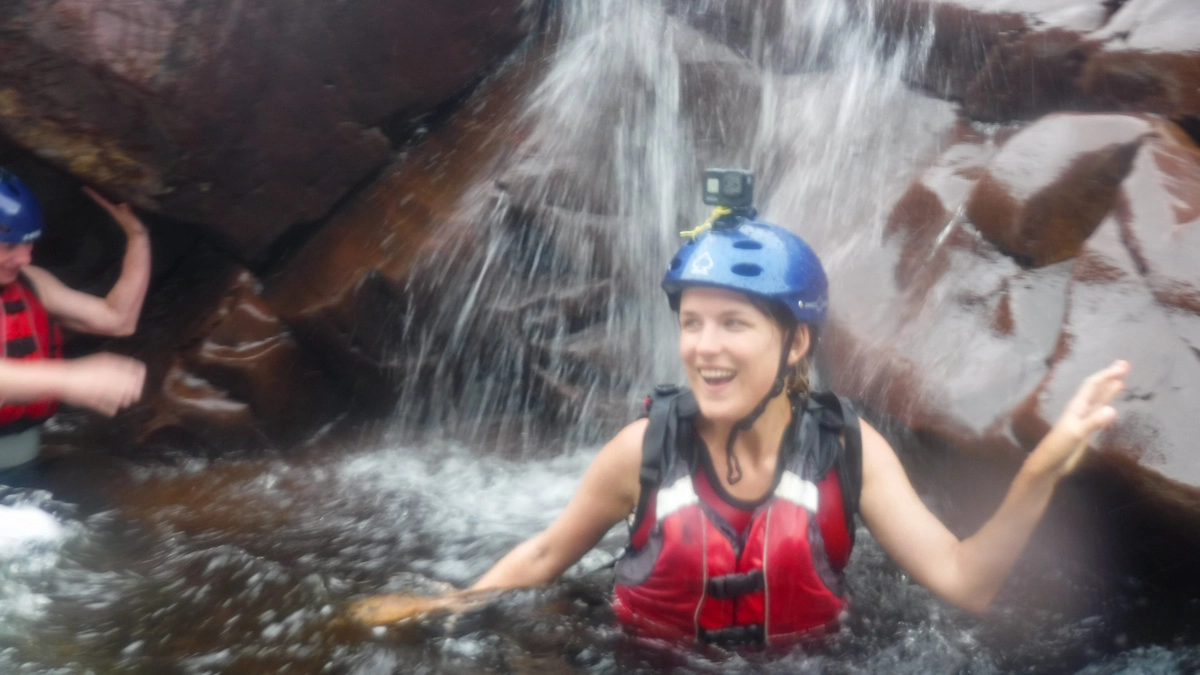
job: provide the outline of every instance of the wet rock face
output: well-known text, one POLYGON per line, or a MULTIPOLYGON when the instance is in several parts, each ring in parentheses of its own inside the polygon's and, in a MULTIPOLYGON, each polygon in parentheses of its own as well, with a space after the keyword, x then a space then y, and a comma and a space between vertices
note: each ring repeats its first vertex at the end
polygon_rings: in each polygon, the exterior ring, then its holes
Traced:
POLYGON ((1060 114, 1015 131, 960 127, 940 155, 896 204, 887 222, 883 244, 831 278, 836 310, 822 343, 821 370, 832 388, 901 423, 919 441, 910 475, 925 489, 963 507, 943 515, 965 536, 992 513, 1004 490, 982 497, 966 456, 989 464, 988 475, 1010 475, 1045 435, 1085 376, 1119 358, 1133 365, 1114 427, 1099 435, 1081 470, 1064 484, 1054 512, 1065 519, 1042 544, 1084 561, 1099 575, 1104 566, 1171 585, 1190 584, 1177 561, 1200 559, 1200 541, 1191 535, 1200 524, 1200 465, 1193 446, 1200 424, 1193 410, 1200 394, 1200 305, 1195 302, 1200 269, 1200 149, 1171 122, 1135 115, 1060 114), (1123 154, 1122 148, 1134 148, 1122 172, 1111 173, 1102 160, 1123 154), (1038 203, 1077 204, 1076 209, 1051 210, 1060 217, 1037 218, 1038 203), (1078 173, 1086 157, 1099 177, 1078 173), (946 448, 940 458, 930 459, 930 446, 946 448), (845 288, 865 283, 869 294, 845 288))
POLYGON ((0 9, 0 47, 6 56, 0 64, 0 127, 4 134, 49 162, 146 209, 200 225, 229 244, 244 259, 252 258, 292 224, 319 219, 352 186, 387 160, 391 147, 380 126, 403 138, 407 121, 444 103, 513 49, 535 24, 541 5, 521 0, 428 2, 289 3, 285 5, 229 2, 187 3, 181 1, 104 3, 91 0, 26 0, 0 9))
POLYGON ((976 450, 994 448, 1017 455, 1037 444, 1085 376, 1119 357, 1134 363, 1116 427, 1100 438, 1100 450, 1116 453, 1190 485, 1200 485, 1200 468, 1189 442, 1200 430, 1191 410, 1200 391, 1200 352, 1196 348, 1200 318, 1197 289, 1200 270, 1194 263, 1200 247, 1200 149, 1170 122, 1137 116, 1058 115, 1038 122, 1008 138, 964 131, 899 202, 888 224, 888 243, 900 251, 894 273, 897 325, 916 319, 924 325, 918 332, 900 330, 889 346, 865 346, 874 320, 854 316, 834 329, 845 341, 829 340, 828 366, 837 388, 911 424, 913 428, 976 450), (1038 203, 1076 204, 1047 218, 1037 218, 1038 203), (1102 160, 1131 153, 1116 173, 1102 160), (1096 176, 1078 175, 1082 160, 1087 159, 1096 176))
POLYGON ((1056 110, 1116 110, 1152 112, 1179 120, 1200 115, 1200 99, 1196 94, 1200 76, 1200 37, 1193 28, 1200 19, 1200 6, 1189 0, 1133 0, 1117 3, 1094 0, 914 0, 907 2, 876 2, 871 7, 882 30, 893 38, 918 39, 926 24, 936 27, 926 65, 918 71, 914 81, 937 94, 963 101, 964 112, 973 119, 988 121, 1028 120, 1056 110))
POLYGON ((289 331, 258 294, 258 280, 248 271, 234 267, 228 272, 223 296, 208 316, 185 337, 186 343, 172 357, 152 402, 153 417, 137 427, 133 441, 139 446, 169 449, 181 442, 223 453, 236 448, 291 447, 309 438, 320 426, 346 410, 346 403, 338 399, 336 382, 312 353, 300 348, 289 331))
POLYGON ((1046 117, 1013 136, 990 162, 966 202, 966 214, 984 237, 1024 266, 1039 267, 1075 257, 1091 234, 1112 209, 1118 187, 1129 172, 1143 139, 1152 133, 1153 125, 1149 120, 1127 116, 1107 115, 1101 116, 1059 115, 1046 117))

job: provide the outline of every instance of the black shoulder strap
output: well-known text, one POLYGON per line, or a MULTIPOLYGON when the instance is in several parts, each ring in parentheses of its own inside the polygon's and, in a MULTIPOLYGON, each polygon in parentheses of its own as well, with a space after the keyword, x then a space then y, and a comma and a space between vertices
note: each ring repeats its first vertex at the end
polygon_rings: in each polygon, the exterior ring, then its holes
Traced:
POLYGON ((686 418, 695 417, 698 407, 690 391, 674 385, 658 385, 647 402, 649 423, 646 430, 643 442, 642 459, 639 477, 641 487, 639 499, 631 525, 631 533, 639 527, 644 516, 649 498, 659 487, 663 479, 664 455, 668 447, 674 448, 677 442, 681 417, 686 418))
POLYGON ((810 397, 820 406, 821 426, 832 433, 832 439, 844 435, 844 443, 837 454, 835 461, 837 469, 847 527, 853 543, 855 531, 854 517, 858 512, 862 483, 862 447, 860 419, 854 406, 847 398, 835 395, 831 392, 814 392, 810 397))

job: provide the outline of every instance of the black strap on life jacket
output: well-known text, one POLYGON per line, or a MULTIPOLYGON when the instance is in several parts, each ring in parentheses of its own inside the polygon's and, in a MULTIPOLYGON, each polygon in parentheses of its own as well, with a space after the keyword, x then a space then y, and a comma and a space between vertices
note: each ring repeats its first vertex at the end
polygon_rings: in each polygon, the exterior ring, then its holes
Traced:
POLYGON ((643 454, 640 472, 640 495, 630 527, 630 532, 635 532, 641 524, 650 499, 661 485, 663 470, 663 456, 667 446, 681 451, 680 442, 691 436, 691 421, 700 410, 691 391, 672 384, 661 384, 656 386, 652 395, 646 399, 646 414, 649 420, 643 443, 643 454), (681 429, 686 429, 686 433, 680 434, 681 429))
POLYGON ((821 457, 817 461, 825 466, 813 477, 818 480, 824 477, 830 467, 837 467, 840 488, 850 541, 854 544, 856 531, 853 520, 858 511, 862 484, 862 448, 860 419, 852 403, 847 399, 830 392, 812 392, 809 401, 809 410, 819 407, 819 424, 831 433, 823 435, 821 457), (839 436, 844 437, 844 444, 838 441, 839 436))
MULTIPOLYGON (((806 415, 814 415, 820 427, 829 433, 820 433, 820 439, 812 443, 805 458, 807 478, 820 481, 832 467, 837 469, 848 533, 853 545, 855 536, 854 518, 857 513, 862 483, 862 463, 861 430, 858 414, 850 401, 831 392, 812 392, 806 406, 806 415), (845 440, 844 445, 839 439, 842 435, 845 440)), ((691 391, 675 385, 658 385, 651 396, 646 399, 646 411, 649 421, 644 438, 640 478, 641 492, 630 526, 631 534, 638 530, 645 516, 649 499, 661 486, 664 468, 664 454, 669 446, 680 453, 692 452, 692 420, 700 411, 691 391)), ((803 424, 795 424, 796 433, 800 435, 803 424)), ((690 465, 692 457, 682 456, 690 465)), ((798 437, 792 441, 800 449, 798 437)))

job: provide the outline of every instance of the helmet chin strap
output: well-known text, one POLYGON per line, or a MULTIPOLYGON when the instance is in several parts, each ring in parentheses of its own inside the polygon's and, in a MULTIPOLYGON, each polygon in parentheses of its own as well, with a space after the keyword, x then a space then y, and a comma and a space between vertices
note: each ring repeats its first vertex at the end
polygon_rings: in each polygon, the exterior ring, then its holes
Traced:
POLYGON ((744 476, 738 459, 735 454, 734 447, 735 439, 738 432, 751 428, 757 419, 765 410, 770 401, 781 393, 785 387, 788 355, 796 333, 796 328, 791 328, 785 333, 780 361, 775 381, 770 391, 748 415, 735 423, 728 437, 726 447, 726 458, 727 480, 730 485, 738 483, 744 476))

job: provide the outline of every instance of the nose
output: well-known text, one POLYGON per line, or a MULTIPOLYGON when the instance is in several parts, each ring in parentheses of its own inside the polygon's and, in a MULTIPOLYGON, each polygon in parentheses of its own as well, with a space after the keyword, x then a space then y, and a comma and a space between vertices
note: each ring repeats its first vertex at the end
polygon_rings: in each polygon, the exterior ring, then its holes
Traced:
POLYGON ((699 354, 714 354, 719 352, 721 348, 721 342, 718 327, 715 322, 705 322, 697 338, 696 349, 699 354))

